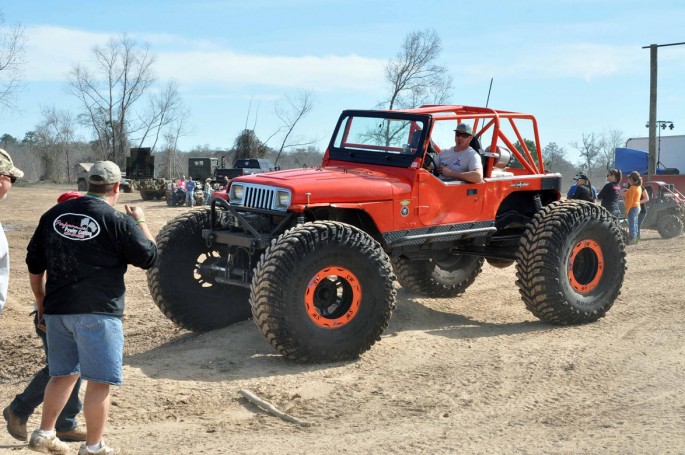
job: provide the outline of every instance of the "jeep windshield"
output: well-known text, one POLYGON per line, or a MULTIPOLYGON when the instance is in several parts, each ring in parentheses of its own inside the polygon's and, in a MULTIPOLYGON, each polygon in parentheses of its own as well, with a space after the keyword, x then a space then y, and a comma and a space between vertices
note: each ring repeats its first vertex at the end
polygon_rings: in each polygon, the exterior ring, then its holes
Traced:
POLYGON ((423 145, 432 118, 428 115, 416 115, 383 111, 344 111, 340 117, 329 146, 330 158, 334 160, 402 167, 409 167, 415 159, 423 154, 423 145))

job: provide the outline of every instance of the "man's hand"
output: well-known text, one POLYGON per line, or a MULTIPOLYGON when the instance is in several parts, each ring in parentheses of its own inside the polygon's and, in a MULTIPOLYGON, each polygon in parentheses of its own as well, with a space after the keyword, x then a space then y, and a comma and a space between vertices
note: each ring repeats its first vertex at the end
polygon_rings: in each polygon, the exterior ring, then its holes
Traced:
POLYGON ((137 206, 134 206, 124 205, 125 210, 127 214, 137 221, 143 219, 144 219, 144 212, 142 208, 137 206))

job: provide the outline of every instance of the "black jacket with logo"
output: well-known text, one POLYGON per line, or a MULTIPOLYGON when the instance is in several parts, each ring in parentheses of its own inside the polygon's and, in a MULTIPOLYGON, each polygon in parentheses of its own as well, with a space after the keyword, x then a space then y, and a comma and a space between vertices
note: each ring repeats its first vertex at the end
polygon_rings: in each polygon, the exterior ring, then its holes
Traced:
POLYGON ((123 316, 125 301, 124 275, 129 264, 146 269, 153 265, 157 256, 156 244, 147 239, 131 217, 116 210, 101 199, 85 196, 55 205, 42 216, 33 237, 28 245, 26 261, 30 274, 40 274, 47 271, 46 294, 44 301, 44 314, 69 314, 92 313, 123 316))

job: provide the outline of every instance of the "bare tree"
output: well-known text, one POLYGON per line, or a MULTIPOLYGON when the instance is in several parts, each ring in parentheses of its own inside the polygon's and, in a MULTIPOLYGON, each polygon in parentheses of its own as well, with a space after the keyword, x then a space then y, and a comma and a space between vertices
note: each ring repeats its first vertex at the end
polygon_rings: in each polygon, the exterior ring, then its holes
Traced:
POLYGON ((151 95, 148 101, 148 108, 143 114, 138 116, 138 121, 139 131, 128 131, 132 137, 140 133, 140 137, 130 140, 139 142, 139 147, 148 139, 152 141, 151 148, 153 151, 160 138, 168 127, 173 131, 178 131, 179 121, 182 129, 187 127, 187 121, 190 115, 190 111, 185 108, 179 94, 177 86, 175 82, 169 82, 162 92, 157 94, 151 95))
POLYGON ((591 133, 587 134, 583 133, 582 138, 582 142, 578 143, 576 140, 570 144, 573 147, 579 152, 582 159, 582 164, 588 174, 595 166, 598 156, 604 146, 602 138, 595 133, 591 133))
POLYGON ((79 146, 75 141, 75 132, 77 124, 75 117, 71 112, 64 110, 59 110, 54 106, 42 106, 42 121, 36 126, 36 134, 38 139, 40 158, 44 170, 43 179, 57 182, 65 180, 71 183, 71 169, 74 151, 79 146))
MULTIPOLYGON (((186 172, 180 163, 177 156, 178 150, 178 142, 179 138, 193 132, 187 123, 190 116, 190 110, 183 108, 169 117, 174 117, 174 120, 170 123, 163 134, 165 144, 163 150, 165 158, 164 163, 161 167, 159 175, 163 175, 170 179, 186 172)), ((157 133, 159 136, 160 127, 157 133)))
POLYGON ((4 15, 0 10, 0 106, 7 108, 14 108, 15 93, 22 88, 21 79, 23 73, 25 36, 23 27, 19 24, 12 26, 6 26, 4 15))
MULTIPOLYGON (((145 127, 140 125, 140 118, 133 114, 132 109, 154 84, 155 80, 152 68, 155 59, 147 45, 139 47, 137 42, 124 36, 110 40, 105 47, 96 46, 93 50, 94 61, 92 69, 80 64, 76 65, 69 75, 69 88, 72 94, 79 98, 85 110, 83 118, 94 130, 102 157, 122 165, 129 145, 129 132, 144 131, 145 127)), ((154 124, 154 121, 148 120, 142 124, 154 124)))
POLYGON ((391 110, 397 108, 413 108, 423 104, 440 104, 446 102, 452 87, 452 79, 445 67, 436 63, 441 51, 441 40, 434 30, 424 30, 409 33, 405 38, 400 51, 395 58, 387 63, 385 69, 385 77, 390 86, 390 98, 380 104, 391 110))
POLYGON ((599 160, 602 167, 607 168, 607 169, 614 164, 614 151, 617 147, 621 147, 626 143, 622 132, 618 130, 610 130, 608 131, 604 131, 601 136, 601 146, 599 160))
POLYGON ((282 124, 276 132, 269 137, 265 143, 267 143, 271 138, 280 133, 284 134, 273 165, 277 165, 279 159, 284 149, 310 145, 318 141, 318 139, 307 139, 295 138, 292 134, 298 123, 310 113, 314 106, 314 98, 310 91, 304 91, 299 93, 295 99, 286 93, 285 98, 288 106, 284 108, 280 105, 276 105, 275 112, 282 124))

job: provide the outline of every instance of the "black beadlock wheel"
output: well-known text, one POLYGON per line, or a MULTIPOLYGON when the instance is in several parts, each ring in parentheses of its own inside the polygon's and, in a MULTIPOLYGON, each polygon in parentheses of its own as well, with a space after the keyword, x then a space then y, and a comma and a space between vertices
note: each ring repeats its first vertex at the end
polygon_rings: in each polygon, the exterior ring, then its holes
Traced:
POLYGON ((462 255, 453 255, 445 260, 436 260, 430 259, 412 260, 402 257, 393 258, 392 263, 399 282, 404 288, 412 292, 431 297, 454 297, 464 293, 467 288, 472 285, 482 269, 484 261, 482 257, 462 255))
POLYGON ((276 350, 289 359, 299 362, 327 362, 353 359, 369 349, 379 338, 387 326, 395 305, 396 292, 393 287, 394 277, 389 259, 378 243, 366 233, 352 226, 337 222, 321 221, 297 226, 275 240, 262 256, 253 278, 250 300, 254 320, 262 333, 276 350))
POLYGON ((660 216, 657 222, 657 229, 662 238, 667 239, 673 238, 678 236, 683 233, 683 222, 677 215, 673 214, 665 214, 667 215, 660 216))
POLYGON ((528 310, 545 322, 557 324, 575 324, 592 322, 604 316, 620 293, 626 267, 624 240, 617 220, 605 209, 592 203, 581 201, 554 202, 539 211, 528 225, 520 242, 517 263, 517 285, 528 310))
POLYGON ((164 315, 183 328, 195 331, 206 331, 224 327, 250 318, 249 291, 246 287, 218 284, 209 279, 198 274, 198 266, 215 264, 222 260, 216 247, 208 248, 201 234, 203 228, 209 227, 209 210, 184 212, 168 222, 157 235, 158 258, 154 266, 147 271, 148 285, 153 299, 164 315))

